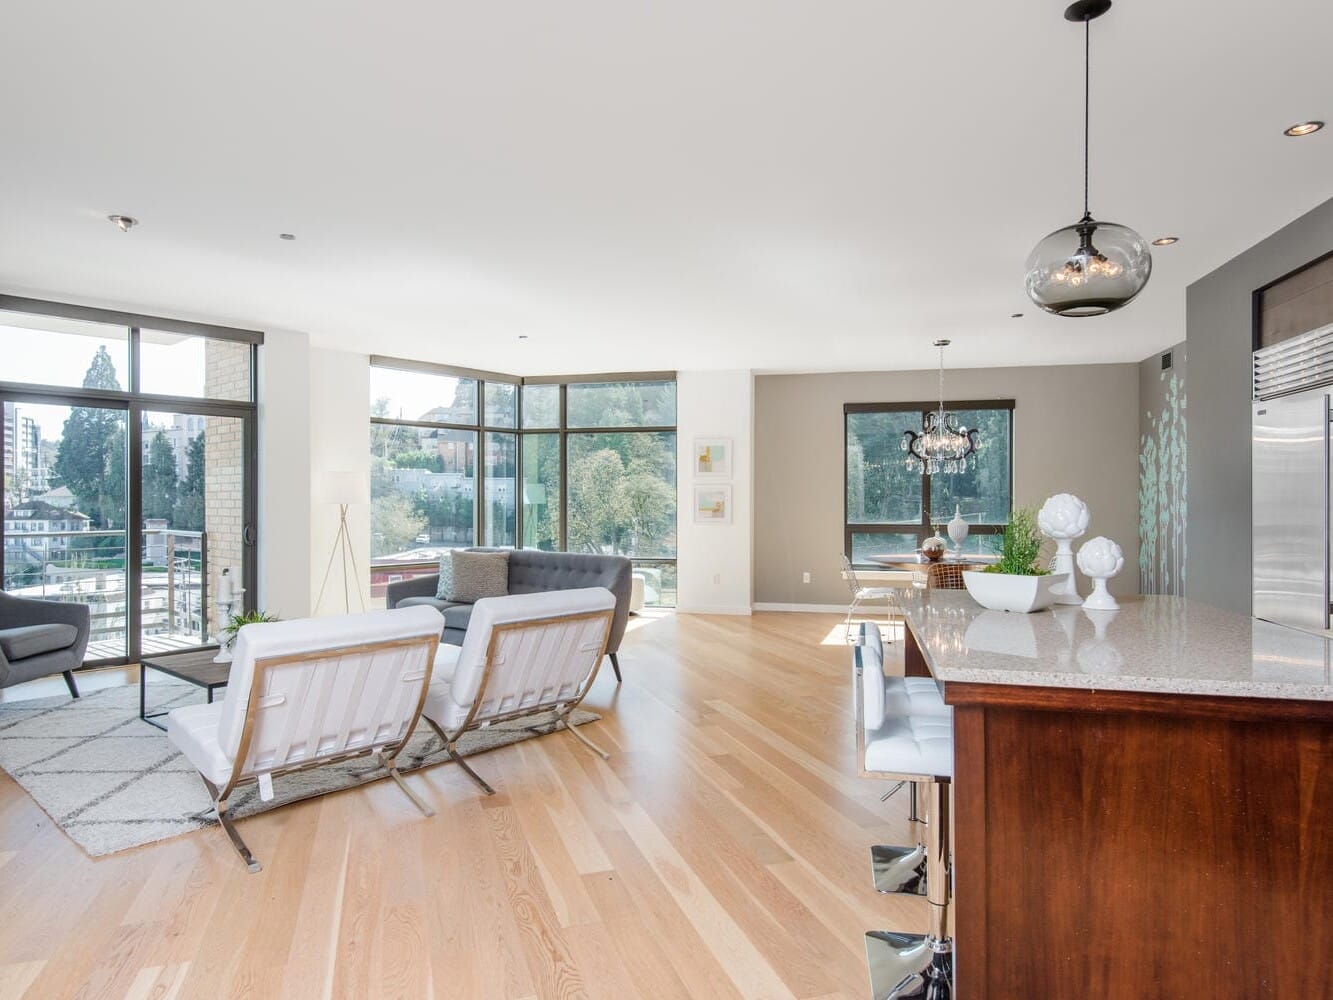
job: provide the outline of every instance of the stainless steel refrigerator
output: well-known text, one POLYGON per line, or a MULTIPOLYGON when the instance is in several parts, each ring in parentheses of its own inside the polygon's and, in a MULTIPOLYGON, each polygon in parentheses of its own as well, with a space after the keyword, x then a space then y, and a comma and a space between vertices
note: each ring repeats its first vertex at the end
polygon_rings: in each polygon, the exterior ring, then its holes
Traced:
POLYGON ((1323 328, 1254 353, 1254 388, 1252 446, 1253 503, 1253 616, 1270 621, 1308 629, 1327 630, 1330 624, 1330 397, 1328 385, 1333 381, 1333 327, 1323 328))

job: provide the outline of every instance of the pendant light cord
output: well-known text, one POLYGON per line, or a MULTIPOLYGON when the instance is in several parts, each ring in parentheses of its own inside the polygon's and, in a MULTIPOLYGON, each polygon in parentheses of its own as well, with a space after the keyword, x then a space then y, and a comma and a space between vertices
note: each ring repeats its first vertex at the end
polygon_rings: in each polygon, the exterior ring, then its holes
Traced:
POLYGON ((944 345, 939 346, 939 364, 938 381, 940 422, 943 423, 943 416, 945 411, 944 404, 944 379, 943 375, 944 353, 944 345))
POLYGON ((1085 217, 1089 217, 1089 164, 1090 118, 1090 18, 1085 18, 1085 126, 1084 159, 1084 197, 1085 217))

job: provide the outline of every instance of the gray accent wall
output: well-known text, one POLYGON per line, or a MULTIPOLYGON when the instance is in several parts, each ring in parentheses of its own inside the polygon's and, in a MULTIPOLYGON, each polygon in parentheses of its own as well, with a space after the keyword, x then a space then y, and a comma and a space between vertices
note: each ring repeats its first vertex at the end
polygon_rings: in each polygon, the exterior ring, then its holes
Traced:
MULTIPOLYGON (((762 375, 755 377, 754 595, 757 604, 847 605, 847 585, 840 577, 844 519, 844 402, 928 401, 936 393, 936 371, 762 375), (811 584, 801 582, 805 571, 812 573, 811 584)), ((1089 504, 1093 516, 1089 535, 1104 534, 1121 544, 1127 565, 1110 589, 1122 595, 1138 592, 1138 527, 1139 365, 1132 364, 948 370, 946 392, 956 400, 1014 399, 1014 499, 1019 506, 1035 506, 1055 492, 1073 492, 1089 504)))
POLYGON ((1333 250, 1333 200, 1329 200, 1188 287, 1186 302, 1189 355, 1188 493, 1189 507, 1187 530, 1189 596, 1216 606, 1249 613, 1251 606, 1251 510, 1250 407, 1253 292, 1333 250))

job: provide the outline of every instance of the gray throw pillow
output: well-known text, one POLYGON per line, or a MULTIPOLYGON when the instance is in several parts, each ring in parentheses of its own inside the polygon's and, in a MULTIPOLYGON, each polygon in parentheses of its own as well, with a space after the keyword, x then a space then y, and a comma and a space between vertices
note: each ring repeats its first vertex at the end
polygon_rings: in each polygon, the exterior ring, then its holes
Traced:
POLYGON ((440 600, 449 600, 453 589, 453 565, 452 560, 453 550, 447 550, 441 556, 439 566, 439 575, 436 594, 436 598, 440 600))
POLYGON ((508 595, 508 572, 509 552, 471 552, 459 550, 452 554, 452 592, 446 599, 458 602, 473 603, 484 598, 508 595))

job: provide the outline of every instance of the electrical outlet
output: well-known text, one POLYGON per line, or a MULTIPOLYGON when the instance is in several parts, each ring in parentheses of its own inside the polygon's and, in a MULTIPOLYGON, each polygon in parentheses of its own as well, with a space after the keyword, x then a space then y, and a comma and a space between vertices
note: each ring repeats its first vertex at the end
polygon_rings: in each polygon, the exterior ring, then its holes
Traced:
POLYGON ((808 571, 802 573, 802 582, 807 584, 811 583, 811 573, 808 571))

